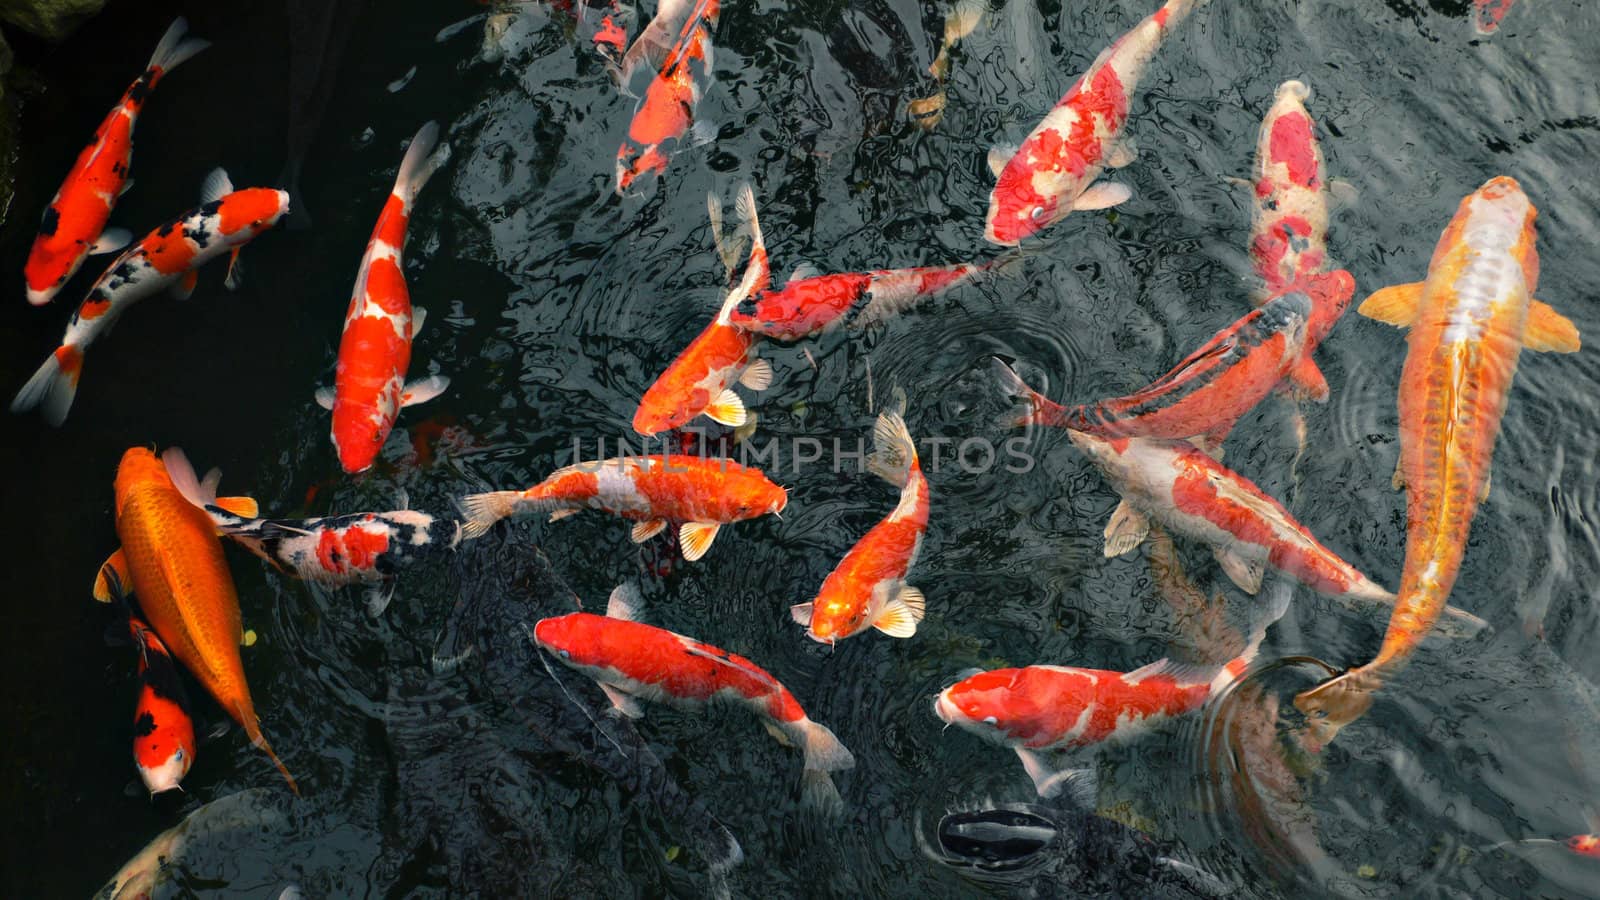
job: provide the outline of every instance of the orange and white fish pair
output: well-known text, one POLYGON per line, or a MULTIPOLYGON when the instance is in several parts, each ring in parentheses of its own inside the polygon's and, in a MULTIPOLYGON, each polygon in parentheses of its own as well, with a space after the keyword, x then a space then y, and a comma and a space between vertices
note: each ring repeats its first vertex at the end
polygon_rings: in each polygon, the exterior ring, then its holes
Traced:
MULTIPOLYGON (((742 275, 729 290, 716 317, 668 366, 644 393, 633 420, 634 430, 649 437, 682 426, 702 414, 718 423, 736 428, 745 425, 748 417, 743 401, 731 388, 735 382, 758 392, 770 386, 772 375, 771 363, 754 357, 761 335, 736 327, 729 318, 740 303, 766 289, 770 279, 768 257, 751 188, 746 184, 741 188, 736 206, 753 243, 742 275)), ((723 242, 720 204, 712 194, 707 200, 719 254, 731 265, 734 249, 723 242)))
POLYGON ((70 320, 60 347, 45 361, 14 398, 10 410, 18 414, 38 407, 47 422, 58 427, 64 422, 73 401, 82 370, 84 351, 109 330, 134 302, 169 288, 181 299, 189 297, 197 284, 199 267, 228 251, 232 255, 226 284, 231 290, 239 285, 238 256, 243 245, 279 221, 288 210, 289 196, 285 191, 267 188, 235 190, 226 173, 219 167, 208 176, 202 188, 202 205, 158 228, 118 256, 91 289, 70 320))
POLYGON ((402 265, 408 227, 416 196, 435 171, 449 158, 449 145, 437 145, 438 125, 429 121, 415 135, 402 161, 396 182, 378 219, 363 256, 341 336, 334 387, 316 390, 317 404, 332 411, 331 438, 344 471, 354 474, 369 469, 392 429, 401 408, 435 398, 448 387, 449 378, 437 374, 406 384, 413 340, 425 321, 425 310, 412 308, 402 265))
POLYGON ((132 161, 133 135, 137 119, 152 90, 173 69, 210 45, 206 40, 186 39, 187 21, 181 17, 173 22, 153 53, 145 71, 133 83, 96 131, 92 142, 85 147, 45 211, 24 270, 28 301, 35 305, 47 304, 78 270, 88 255, 120 250, 132 237, 125 229, 105 228, 117 200, 134 184, 128 176, 132 161))
POLYGON ((1362 315, 1411 330, 1398 395, 1401 452, 1394 484, 1407 490, 1407 547, 1397 604, 1380 650, 1372 661, 1299 695, 1295 702, 1325 741, 1366 712, 1382 682, 1403 668, 1422 640, 1434 630, 1458 575, 1475 511, 1489 494, 1492 455, 1521 350, 1576 352, 1582 341, 1574 324, 1535 297, 1539 271, 1535 224, 1537 210, 1515 180, 1504 176, 1492 179, 1462 201, 1437 244, 1424 281, 1388 287, 1371 295, 1358 309, 1362 315))
POLYGON ((928 483, 919 466, 915 445, 900 414, 891 412, 880 415, 874 430, 875 450, 868 469, 902 491, 896 508, 857 543, 826 578, 815 600, 791 607, 792 618, 806 628, 811 639, 830 644, 874 628, 893 637, 906 638, 913 636, 926 611, 924 594, 905 580, 917 557, 928 526, 930 508, 928 483))

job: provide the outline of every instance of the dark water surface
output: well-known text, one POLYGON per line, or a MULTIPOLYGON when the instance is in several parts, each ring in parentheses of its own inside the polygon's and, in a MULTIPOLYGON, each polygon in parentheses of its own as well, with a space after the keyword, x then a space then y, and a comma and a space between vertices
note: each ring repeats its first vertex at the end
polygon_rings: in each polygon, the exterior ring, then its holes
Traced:
MULTIPOLYGON (((830 271, 967 261, 982 247, 989 145, 1019 140, 1106 44, 1155 7, 1154 1, 1005 2, 958 51, 944 121, 931 133, 908 124, 903 104, 926 92, 942 5, 727 2, 716 36, 716 83, 699 108, 718 139, 681 153, 644 199, 613 196, 613 158, 633 108, 559 12, 521 5, 486 62, 481 23, 438 41, 440 29, 484 11, 476 3, 414 0, 361 6, 302 181, 313 229, 269 233, 245 251, 246 287, 230 296, 217 266, 189 302, 148 298, 94 350, 66 427, 4 419, 10 651, 3 658, 6 896, 84 896, 199 802, 282 783, 236 728, 202 744, 183 799, 151 805, 130 763, 133 652, 103 643, 109 616, 87 597, 96 567, 114 547, 111 478, 128 445, 177 445, 277 516, 392 508, 402 487, 414 506, 445 515, 460 493, 529 485, 597 439, 626 435, 640 393, 713 313, 722 276, 705 222, 705 194, 752 182, 779 281, 802 262, 830 271), (312 389, 328 382, 357 261, 408 138, 430 117, 440 121, 455 158, 422 194, 406 258, 414 303, 430 312, 411 367, 452 377, 446 396, 406 411, 371 473, 341 476, 312 389)), ((1063 852, 996 885, 929 859, 922 847, 945 812, 1032 798, 1016 758, 937 721, 930 700, 964 668, 1049 663, 1128 670, 1165 655, 1176 630, 1141 554, 1106 562, 1099 544, 1116 496, 1060 433, 1028 433, 1031 473, 930 466, 934 516, 913 581, 928 594, 929 616, 913 640, 867 635, 826 649, 788 621, 854 540, 893 506, 893 491, 863 473, 782 464, 787 513, 726 529, 704 561, 643 579, 648 620, 756 659, 856 753, 839 822, 815 822, 796 811, 798 760, 739 709, 689 716, 654 706, 634 731, 609 733, 583 710, 601 699, 580 677, 554 682, 516 637, 519 622, 573 608, 563 584, 592 608, 658 556, 605 515, 519 524, 405 580, 382 620, 368 618, 358 593, 319 593, 229 549, 246 622, 261 639, 243 654, 264 730, 306 792, 242 851, 195 853, 183 890, 274 897, 291 882, 312 896, 704 894, 713 814, 743 845, 735 895, 1157 894, 1108 861, 1081 866, 1063 852), (463 629, 479 636, 476 656, 444 675, 429 667, 438 639, 463 629)), ((1213 0, 1163 47, 1133 101, 1131 203, 1065 220, 1015 276, 965 287, 879 329, 795 347, 771 347, 776 384, 755 401, 763 437, 856 441, 898 387, 913 435, 1004 440, 986 357, 999 352, 1056 400, 1078 402, 1143 386, 1244 311, 1248 200, 1223 177, 1247 175, 1259 120, 1281 80, 1305 80, 1330 170, 1361 193, 1332 217, 1330 252, 1357 277, 1357 295, 1422 276, 1435 241, 1460 199, 1495 173, 1517 176, 1540 209, 1541 298, 1600 336, 1596 139, 1600 137, 1600 6, 1575 0, 1525 0, 1493 39, 1476 39, 1463 0, 1275 3, 1213 0)), ((1600 580, 1600 362, 1591 347, 1571 357, 1524 354, 1495 459, 1493 494, 1478 514, 1453 602, 1492 621, 1493 636, 1435 642, 1325 754, 1229 777, 1277 747, 1270 707, 1324 672, 1309 661, 1274 667, 1201 718, 1101 754, 1103 809, 1246 895, 1496 896, 1600 894, 1600 870, 1550 853, 1488 851, 1498 842, 1580 834, 1600 776, 1595 590, 1600 580)), ((161 84, 138 124, 133 189, 112 218, 139 234, 194 204, 204 173, 220 163, 240 186, 273 184, 284 162, 290 41, 305 41, 279 3, 122 3, 60 47, 16 46, 47 88, 25 103, 17 189, 0 244, 16 297, 1 307, 5 391, 16 389, 50 349, 93 273, 82 273, 50 309, 28 309, 16 284, 40 208, 176 13, 216 45, 161 84)), ((1351 313, 1317 354, 1334 396, 1308 413, 1309 448, 1297 470, 1286 405, 1270 399, 1234 430, 1227 461, 1284 501, 1321 540, 1382 583, 1396 584, 1404 551, 1403 495, 1392 491, 1402 333, 1351 313)), ((1385 624, 1300 590, 1262 658, 1314 657, 1339 668, 1369 659, 1385 624)), ((1251 609, 1198 549, 1179 544, 1198 582, 1251 609)))

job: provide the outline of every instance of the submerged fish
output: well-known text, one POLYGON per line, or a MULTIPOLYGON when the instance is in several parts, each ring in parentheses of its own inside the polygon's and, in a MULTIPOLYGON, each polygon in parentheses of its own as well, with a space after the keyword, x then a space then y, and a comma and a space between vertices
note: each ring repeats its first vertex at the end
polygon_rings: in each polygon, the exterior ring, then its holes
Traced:
POLYGON ((132 237, 125 229, 106 229, 106 223, 119 197, 133 185, 128 176, 132 158, 134 128, 139 115, 152 90, 173 69, 210 45, 206 40, 186 39, 187 21, 180 17, 173 22, 153 53, 145 71, 135 80, 95 132, 94 139, 82 152, 45 211, 24 269, 28 301, 35 305, 46 304, 77 271, 88 255, 120 250, 132 237))
MULTIPOLYGON (((737 206, 753 240, 743 277, 728 292, 717 316, 668 366, 644 394, 632 421, 636 432, 648 436, 681 427, 702 414, 720 424, 736 428, 746 424, 747 413, 742 400, 730 387, 736 382, 758 392, 770 386, 773 371, 769 362, 754 358, 759 336, 730 323, 730 314, 741 301, 766 287, 769 280, 767 254, 750 185, 742 186, 737 206)), ((713 195, 713 229, 720 231, 720 213, 716 211, 713 195)), ((719 251, 725 249, 718 234, 719 251)))
POLYGON ((629 86, 638 74, 648 69, 655 72, 630 121, 628 133, 617 153, 617 193, 625 193, 645 174, 664 172, 674 149, 696 125, 694 117, 696 107, 712 76, 712 37, 720 12, 720 0, 689 0, 664 0, 651 22, 629 48, 623 60, 621 82, 629 86))
POLYGON ((814 600, 791 607, 792 619, 805 627, 811 639, 830 644, 874 628, 893 637, 910 638, 925 615, 925 600, 921 591, 904 581, 916 560, 929 520, 929 495, 927 481, 920 468, 915 445, 900 414, 891 412, 879 416, 874 433, 875 450, 868 469, 902 491, 896 508, 856 543, 827 577, 814 600))
POLYGON ((915 123, 926 130, 931 130, 940 122, 947 102, 946 85, 950 69, 951 53, 957 44, 975 30, 987 9, 987 0, 954 0, 944 18, 941 45, 928 70, 938 88, 931 96, 912 100, 908 105, 908 112, 915 123))
POLYGON ((1303 104, 1312 93, 1301 81, 1293 80, 1281 84, 1259 130, 1251 189, 1253 202, 1250 254, 1256 276, 1261 279, 1260 303, 1282 292, 1300 287, 1304 278, 1325 271, 1328 264, 1326 241, 1329 216, 1330 184, 1326 178, 1322 153, 1315 137, 1314 125, 1303 104))
POLYGON ((1285 589, 1276 593, 1273 607, 1239 656, 1218 667, 1196 667, 1163 659, 1128 673, 1083 668, 1042 665, 995 670, 971 675, 940 693, 934 704, 935 714, 943 721, 1015 750, 1040 796, 1052 796, 1080 775, 1080 770, 1057 770, 1042 754, 1050 751, 1069 750, 1145 734, 1162 722, 1197 710, 1214 694, 1231 685, 1245 671, 1258 652, 1267 628, 1285 613, 1291 592, 1285 589))
POLYGON ((841 326, 864 327, 875 324, 966 282, 996 265, 992 262, 880 270, 859 273, 811 274, 798 268, 782 288, 753 293, 742 299, 729 318, 736 327, 779 341, 794 341, 831 331, 841 326))
POLYGON ((416 133, 403 159, 394 186, 377 221, 361 261, 341 337, 334 387, 317 389, 317 404, 332 411, 331 437, 342 467, 349 474, 369 469, 393 427, 400 409, 437 397, 448 387, 449 378, 437 375, 405 383, 413 342, 425 319, 425 310, 412 308, 404 274, 403 257, 409 220, 417 195, 435 171, 450 157, 449 145, 437 146, 438 124, 429 121, 416 133))
POLYGON ((1475 31, 1480 35, 1491 35, 1498 31, 1502 21, 1517 0, 1473 0, 1473 18, 1475 31))
POLYGON ((120 255, 94 284, 69 321, 62 344, 40 367, 14 398, 10 410, 17 414, 37 408, 48 423, 59 427, 68 415, 81 375, 84 353, 91 344, 109 332, 111 327, 133 303, 169 287, 179 298, 187 298, 196 286, 199 267, 228 251, 232 254, 227 282, 230 289, 238 285, 238 257, 242 246, 276 223, 288 209, 288 194, 277 189, 251 188, 236 191, 222 168, 210 173, 202 189, 202 205, 155 230, 120 255))
POLYGON ((1365 316, 1410 329, 1398 396, 1401 451, 1394 483, 1407 489, 1407 545, 1398 601, 1379 653, 1372 661, 1299 695, 1295 702, 1327 740, 1370 708, 1373 692, 1402 668, 1438 621, 1458 575, 1474 514, 1489 492, 1492 456, 1521 350, 1575 352, 1581 339, 1573 323, 1534 297, 1539 270, 1535 225, 1537 210, 1514 179, 1502 176, 1490 180, 1462 201, 1436 246, 1425 281, 1387 287, 1367 298, 1358 310, 1365 316))
POLYGON ((1009 368, 997 362, 996 370, 1007 390, 1020 397, 1029 408, 1013 425, 1036 424, 1065 428, 1103 437, 1202 438, 1218 446, 1237 420, 1275 389, 1289 389, 1323 403, 1330 390, 1312 355, 1346 310, 1355 283, 1347 271, 1340 271, 1306 277, 1293 293, 1284 294, 1243 316, 1150 385, 1130 395, 1067 408, 1047 400, 1018 379, 1009 368))
POLYGON ((1201 0, 1170 0, 1102 52, 1019 147, 995 147, 989 154, 989 166, 997 177, 986 217, 985 238, 994 244, 1015 245, 1076 210, 1093 210, 1118 205, 1132 196, 1128 187, 1116 182, 1095 182, 1106 168, 1119 168, 1133 161, 1136 153, 1131 143, 1121 136, 1130 112, 1131 95, 1144 69, 1168 34, 1201 0))
POLYGON ((184 866, 191 847, 203 853, 208 850, 218 851, 235 835, 270 834, 286 827, 287 817, 280 808, 272 804, 272 792, 258 788, 225 796, 200 806, 176 825, 160 834, 130 860, 94 894, 94 900, 142 900, 156 896, 156 888, 172 888, 176 894, 189 890, 193 885, 181 888, 174 884, 195 875, 184 866))
POLYGON ((238 650, 244 636, 236 593, 212 520, 184 497, 200 493, 194 472, 181 450, 170 447, 159 460, 150 449, 135 446, 124 453, 116 478, 116 528, 123 545, 107 561, 95 581, 95 598, 110 601, 112 579, 131 587, 148 622, 171 651, 242 728, 255 746, 266 753, 296 794, 297 786, 262 734, 238 650))
POLYGON ((461 503, 467 516, 462 533, 465 538, 479 537, 498 521, 508 516, 549 512, 552 522, 585 509, 596 509, 636 521, 630 536, 638 544, 663 531, 670 521, 680 523, 679 538, 685 559, 697 561, 708 549, 722 525, 782 512, 788 499, 785 490, 769 481, 762 472, 725 459, 674 454, 621 457, 577 464, 558 470, 527 491, 505 491, 468 495, 461 503))
POLYGON ((621 586, 612 594, 605 617, 581 612, 541 620, 533 630, 534 641, 565 664, 594 680, 619 711, 633 719, 643 715, 635 701, 639 699, 696 707, 722 698, 752 710, 782 742, 798 745, 804 754, 806 802, 820 806, 835 806, 839 799, 827 773, 853 767, 853 756, 828 728, 810 719, 793 695, 770 674, 745 658, 669 631, 637 622, 637 592, 621 586))

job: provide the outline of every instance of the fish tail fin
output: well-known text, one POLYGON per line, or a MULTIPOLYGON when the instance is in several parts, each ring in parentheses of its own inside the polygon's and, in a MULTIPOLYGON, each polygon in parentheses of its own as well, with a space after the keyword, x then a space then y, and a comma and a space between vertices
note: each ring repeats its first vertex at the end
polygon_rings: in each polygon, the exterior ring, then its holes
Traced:
POLYGON ((436 121, 429 121, 422 126, 413 138, 401 163, 395 186, 395 193, 402 197, 408 207, 431 177, 450 157, 451 152, 448 144, 439 145, 439 127, 436 121))
POLYGON ((751 243, 745 267, 725 306, 729 311, 738 305, 738 299, 755 296, 770 287, 770 265, 753 190, 748 183, 742 183, 736 202, 736 210, 741 221, 739 228, 748 231, 751 243))
POLYGON ((468 539, 480 537, 499 521, 518 512, 523 499, 522 491, 497 491, 468 495, 460 501, 461 512, 466 516, 461 535, 468 539))
POLYGON ((297 796, 301 795, 297 783, 284 764, 271 747, 261 730, 252 711, 241 704, 236 704, 235 712, 241 723, 247 723, 245 727, 246 733, 253 745, 265 753, 283 777, 291 790, 297 796))
POLYGON ((873 435, 874 450, 866 465, 868 470, 898 488, 904 488, 909 481, 912 473, 918 466, 918 458, 914 442, 900 413, 893 411, 881 413, 876 422, 873 435))
POLYGON ((188 24, 185 18, 179 17, 169 27, 150 58, 148 69, 158 71, 158 76, 167 74, 182 63, 210 46, 210 42, 202 39, 187 37, 188 24))
POLYGON ((843 814, 844 802, 828 772, 809 769, 805 769, 802 774, 801 803, 804 808, 818 813, 827 818, 837 818, 843 814))
POLYGON ((1381 677, 1371 665, 1348 671, 1296 696, 1293 704, 1307 717, 1308 737, 1319 747, 1331 742, 1339 730, 1363 716, 1372 704, 1375 691, 1381 686, 1381 677))
POLYGON ((1308 101, 1312 95, 1311 89, 1304 83, 1296 79, 1292 79, 1281 83, 1276 92, 1276 97, 1280 98, 1289 96, 1302 103, 1308 101))
POLYGON ((795 742, 800 744, 803 752, 805 769, 825 772, 852 768, 856 764, 853 755, 829 728, 808 718, 804 718, 789 728, 795 742))
POLYGON ((992 360, 992 368, 1002 391, 1007 394, 1020 409, 1002 416, 998 423, 1004 427, 1015 428, 1031 425, 1062 425, 1057 406, 1024 382, 1011 366, 995 356, 992 360))
POLYGON ((64 344, 49 356, 14 398, 10 408, 13 413, 22 413, 38 408, 46 422, 58 427, 63 423, 72 404, 81 375, 84 353, 74 344, 64 344))
POLYGON ((1269 628, 1286 614, 1293 594, 1293 583, 1286 579, 1279 578, 1274 582, 1268 608, 1252 632, 1246 645, 1237 657, 1226 664, 1214 677, 1211 688, 1213 694, 1220 692, 1238 680, 1258 656, 1269 628))

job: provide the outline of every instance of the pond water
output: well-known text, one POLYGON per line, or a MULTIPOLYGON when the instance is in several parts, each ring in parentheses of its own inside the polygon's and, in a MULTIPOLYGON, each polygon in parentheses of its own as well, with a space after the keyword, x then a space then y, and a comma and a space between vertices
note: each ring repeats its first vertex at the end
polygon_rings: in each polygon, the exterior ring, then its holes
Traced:
MULTIPOLYGON (((301 175, 309 229, 277 228, 244 252, 245 286, 229 295, 217 266, 190 300, 147 299, 94 352, 65 427, 10 416, 3 427, 13 651, 5 656, 5 894, 89 895, 150 840, 204 802, 262 787, 264 812, 239 837, 198 840, 166 892, 274 897, 293 883, 307 896, 732 894, 1186 896, 1108 846, 1058 841, 1023 868, 992 873, 933 859, 934 825, 948 812, 1038 801, 1013 754, 939 722, 930 701, 964 669, 1047 663, 1130 670, 1165 655, 1180 633, 1141 553, 1106 561, 1100 535, 1117 496, 1060 431, 1022 433, 1031 471, 927 460, 932 520, 912 581, 928 595, 928 617, 909 641, 872 634, 825 647, 789 621, 851 544, 895 505, 895 491, 849 464, 774 468, 791 497, 785 515, 728 527, 705 559, 690 565, 603 515, 515 523, 404 579, 385 615, 369 618, 359 592, 319 592, 229 548, 244 617, 260 638, 243 656, 264 730, 305 791, 297 803, 237 728, 203 741, 182 795, 151 804, 128 761, 135 676, 131 649, 105 646, 110 614, 87 597, 96 568, 114 546, 111 479, 127 446, 177 445, 278 517, 413 506, 446 516, 463 493, 531 485, 583 448, 628 435, 639 395, 714 313, 724 275, 706 226, 705 195, 753 185, 778 283, 801 264, 842 272, 986 259, 987 148, 1022 138, 1102 48, 1155 8, 1151 0, 999 2, 953 55, 943 121, 925 131, 906 116, 939 44, 944 6, 903 1, 726 4, 715 34, 715 81, 699 107, 715 139, 681 151, 642 196, 617 198, 613 160, 633 109, 565 12, 519 3, 486 29, 476 2, 358 4, 332 80, 305 95, 325 107, 301 175), (855 752, 835 821, 798 810, 798 759, 740 709, 688 714, 657 706, 620 735, 595 723, 604 698, 579 676, 554 680, 519 635, 522 623, 603 603, 614 584, 640 580, 649 621, 755 659, 855 752), (438 119, 454 157, 421 195, 406 256, 413 302, 430 313, 411 368, 452 378, 445 396, 405 411, 371 472, 342 475, 312 390, 330 382, 351 279, 407 140, 426 119, 438 119), (737 838, 745 858, 721 882, 706 871, 721 826, 737 838), (469 634, 475 655, 436 674, 435 647, 469 634)), ((1577 0, 1527 0, 1491 39, 1474 34, 1466 0, 1277 3, 1216 0, 1195 13, 1156 56, 1132 104, 1131 202, 1057 224, 1010 274, 966 285, 878 328, 762 350, 778 376, 753 402, 762 440, 856 443, 898 389, 917 437, 1008 439, 988 358, 999 353, 1061 403, 1118 395, 1148 383, 1248 309, 1249 198, 1226 178, 1248 175, 1258 124, 1281 81, 1306 81, 1329 171, 1360 193, 1333 215, 1329 250, 1367 292, 1418 278, 1458 201, 1495 173, 1516 176, 1540 210, 1541 298, 1600 335, 1600 195, 1593 184, 1600 7, 1577 0)), ((1365 717, 1320 755, 1282 752, 1297 721, 1287 698, 1330 671, 1370 659, 1386 623, 1301 589, 1262 649, 1262 673, 1205 712, 1136 742, 1081 754, 1101 770, 1100 812, 1148 834, 1131 840, 1247 896, 1600 896, 1600 867, 1543 845, 1497 843, 1588 833, 1600 769, 1595 587, 1600 581, 1600 356, 1524 354, 1453 602, 1490 620, 1494 632, 1469 641, 1432 640, 1365 717)), ((176 14, 215 45, 160 85, 140 121, 131 190, 112 218, 138 234, 195 203, 206 171, 223 164, 239 185, 273 185, 310 112, 287 113, 319 35, 308 4, 117 3, 60 47, 13 41, 40 85, 24 104, 16 196, 0 236, 0 271, 20 272, 40 212, 75 155, 176 14)), ((1297 455, 1289 405, 1269 398, 1234 429, 1226 456, 1357 568, 1393 587, 1405 552, 1403 495, 1392 490, 1403 334, 1350 313, 1317 352, 1333 398, 1306 409, 1306 451, 1297 455)), ((49 308, 4 307, 4 383, 19 386, 53 345, 87 274, 49 308)), ((1191 576, 1242 615, 1262 605, 1234 589, 1203 549, 1178 541, 1191 576)), ((1058 803, 1037 807, 1074 835, 1091 829, 1058 803)))

